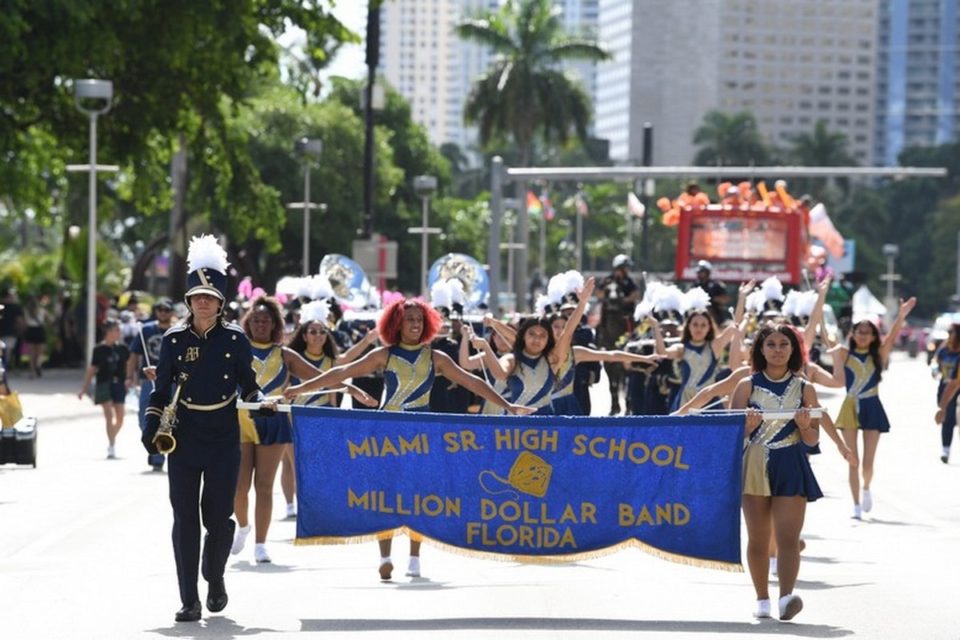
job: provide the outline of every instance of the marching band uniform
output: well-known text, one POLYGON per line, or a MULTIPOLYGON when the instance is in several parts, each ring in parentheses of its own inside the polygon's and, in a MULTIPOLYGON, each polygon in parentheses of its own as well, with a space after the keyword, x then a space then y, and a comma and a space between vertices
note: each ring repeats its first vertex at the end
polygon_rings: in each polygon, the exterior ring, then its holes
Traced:
POLYGON ((691 399, 703 387, 713 383, 715 379, 717 366, 717 359, 709 342, 699 345, 695 345, 689 341, 683 343, 684 349, 682 358, 679 363, 680 367, 681 382, 671 404, 671 411, 674 411, 691 399))
POLYGON ((435 376, 433 361, 432 348, 427 345, 412 346, 399 343, 389 348, 389 356, 384 373, 385 398, 381 408, 386 411, 430 411, 430 398, 435 376))
POLYGON ((836 421, 836 427, 846 429, 873 429, 885 434, 890 428, 889 421, 878 395, 880 374, 876 369, 873 359, 868 352, 855 349, 850 351, 844 365, 845 381, 847 392, 836 421))
MULTIPOLYGON (((297 397, 294 404, 318 407, 332 406, 332 399, 340 394, 320 393, 306 393, 297 397)), ((300 354, 304 359, 321 373, 325 372, 331 368, 334 364, 332 359, 322 354, 317 358, 305 351, 300 354)), ((295 376, 291 376, 290 384, 294 385, 304 382, 295 376)))
POLYGON ((556 389, 552 396, 551 401, 554 415, 583 415, 583 411, 575 393, 575 381, 576 369, 574 356, 571 350, 567 355, 567 359, 562 363, 555 374, 556 378, 556 389))
MULTIPOLYGON (((745 438, 743 461, 743 493, 747 495, 768 496, 805 496, 810 502, 823 496, 809 463, 796 422, 792 418, 788 420, 765 420, 745 438)), ((752 389, 748 405, 763 411, 794 411, 802 407, 804 383, 798 376, 790 374, 779 380, 771 380, 762 371, 751 375, 752 389)))
MULTIPOLYGON (((227 605, 227 596, 223 582, 224 568, 230 551, 235 525, 231 518, 240 460, 237 400, 257 401, 263 398, 254 376, 250 343, 239 326, 225 323, 219 314, 213 325, 201 333, 196 332, 192 313, 187 322, 168 329, 162 340, 156 375, 156 384, 146 411, 146 426, 143 442, 149 453, 158 453, 153 440, 166 407, 174 396, 174 389, 182 382, 178 402, 174 409, 177 420, 175 431, 176 447, 168 456, 169 497, 174 517, 172 536, 182 607, 175 618, 179 621, 197 621, 201 614, 197 584, 201 558, 201 521, 206 529, 202 553, 202 575, 209 584, 207 603, 209 611, 220 611, 227 605)), ((218 298, 222 315, 226 286, 226 256, 211 235, 191 240, 186 299, 189 308, 191 296, 205 294, 218 298), (211 266, 203 263, 203 249, 211 244, 223 255, 211 266)))
POLYGON ((517 361, 515 370, 506 380, 512 403, 537 408, 535 415, 550 415, 554 413, 551 394, 556 386, 556 377, 548 360, 545 356, 531 357, 522 352, 517 361))
MULTIPOLYGON (((257 383, 265 395, 280 393, 285 386, 290 375, 283 357, 283 347, 280 345, 251 342, 252 364, 257 383)), ((239 410, 240 442, 262 445, 292 443, 292 430, 289 418, 286 414, 276 414, 269 416, 252 416, 248 410, 239 410)))

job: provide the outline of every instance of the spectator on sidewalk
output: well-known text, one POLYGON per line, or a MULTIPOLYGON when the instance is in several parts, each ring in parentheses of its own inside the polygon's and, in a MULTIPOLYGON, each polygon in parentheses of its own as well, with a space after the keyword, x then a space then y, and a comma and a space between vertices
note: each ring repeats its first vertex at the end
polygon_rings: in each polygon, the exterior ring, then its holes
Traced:
POLYGON ((103 324, 104 340, 95 346, 92 356, 92 361, 86 372, 82 387, 78 395, 81 400, 87 392, 91 381, 96 376, 95 390, 93 397, 94 403, 101 406, 103 410, 108 441, 107 459, 115 459, 115 442, 117 434, 122 427, 124 416, 124 402, 127 390, 126 379, 126 368, 129 356, 129 349, 121 340, 120 324, 115 320, 109 319, 103 324))
POLYGON ((32 373, 36 377, 42 377, 42 361, 46 347, 47 333, 47 326, 50 320, 50 315, 35 295, 27 299, 24 309, 24 316, 25 326, 24 339, 32 373))
POLYGON ((4 307, 0 315, 0 342, 5 345, 0 353, 2 357, 2 367, 9 370, 16 368, 17 362, 16 354, 24 329, 23 310, 17 298, 15 290, 11 287, 4 290, 0 303, 4 307))

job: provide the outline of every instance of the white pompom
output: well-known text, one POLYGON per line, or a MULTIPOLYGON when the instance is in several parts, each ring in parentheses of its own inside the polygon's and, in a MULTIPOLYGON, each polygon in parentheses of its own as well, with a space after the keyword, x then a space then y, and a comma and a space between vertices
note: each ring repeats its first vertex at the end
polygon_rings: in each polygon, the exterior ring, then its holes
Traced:
POLYGON ((300 310, 300 320, 301 326, 310 322, 315 322, 326 325, 330 312, 330 303, 325 299, 313 301, 303 305, 300 310))

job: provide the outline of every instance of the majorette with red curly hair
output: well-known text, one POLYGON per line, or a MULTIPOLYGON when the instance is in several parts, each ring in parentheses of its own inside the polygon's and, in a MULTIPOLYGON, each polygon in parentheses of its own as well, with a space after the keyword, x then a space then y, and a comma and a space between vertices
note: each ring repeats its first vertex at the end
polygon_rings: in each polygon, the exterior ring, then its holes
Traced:
MULTIPOLYGON (((377 348, 355 362, 335 367, 309 381, 286 388, 285 395, 289 400, 314 389, 336 386, 346 379, 367 375, 378 370, 383 371, 385 380, 385 396, 381 405, 383 411, 428 411, 434 376, 440 375, 514 414, 530 414, 534 409, 509 403, 484 381, 463 370, 446 354, 431 349, 430 344, 443 322, 438 312, 420 300, 396 300, 384 310, 377 326, 380 339, 385 346, 377 348)), ((392 539, 380 540, 381 555, 379 573, 382 580, 390 580, 393 566, 390 556, 392 539)), ((420 574, 419 553, 420 541, 411 538, 410 559, 407 575, 417 578, 420 574)))

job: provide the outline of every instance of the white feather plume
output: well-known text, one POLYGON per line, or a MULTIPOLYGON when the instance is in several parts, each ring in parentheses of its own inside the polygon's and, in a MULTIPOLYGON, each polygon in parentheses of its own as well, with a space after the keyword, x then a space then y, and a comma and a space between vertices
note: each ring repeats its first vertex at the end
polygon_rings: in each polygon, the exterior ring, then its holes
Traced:
POLYGON ((710 296, 705 290, 699 287, 693 287, 683 295, 683 311, 686 312, 692 310, 704 310, 708 308, 710 304, 710 296))
POLYGON ((438 308, 445 308, 450 309, 452 304, 452 296, 449 281, 443 280, 438 280, 431 288, 431 299, 433 307, 438 308))
POLYGON ((772 276, 763 281, 760 288, 763 291, 765 300, 777 300, 782 302, 784 300, 783 287, 778 277, 772 276))
POLYGON ((296 296, 300 288, 300 283, 301 277, 285 276, 278 281, 276 287, 276 293, 291 296, 296 296))
POLYGON ((190 240, 187 258, 189 272, 193 272, 201 268, 209 268, 225 274, 229 264, 225 250, 220 245, 214 235, 205 234, 199 236, 195 236, 190 240))
POLYGON ((810 317, 819 297, 817 291, 811 290, 801 293, 801 294, 797 304, 797 311, 796 315, 802 317, 810 317))
POLYGON ((582 274, 575 270, 570 270, 562 274, 564 285, 564 295, 578 292, 584 288, 584 278, 582 274))
POLYGON ((785 296, 781 310, 784 316, 789 317, 802 315, 798 312, 802 296, 801 292, 794 290, 790 290, 785 296))
POLYGON ((637 304, 634 311, 633 318, 635 322, 639 322, 648 316, 653 312, 654 305, 653 301, 645 297, 642 301, 637 304))
POLYGON ((456 278, 449 278, 447 281, 452 303, 462 305, 460 306, 465 306, 467 302, 467 298, 465 292, 464 285, 462 281, 456 278))
POLYGON ((549 295, 539 294, 536 299, 534 307, 537 314, 541 316, 545 314, 547 307, 552 304, 549 295))
POLYGON ((325 299, 313 301, 303 305, 300 310, 300 321, 301 325, 311 322, 315 322, 326 325, 330 312, 330 303, 325 299))
POLYGON ((549 279, 548 284, 546 297, 549 303, 554 304, 560 304, 565 293, 566 281, 565 283, 564 274, 556 274, 549 279))
POLYGON ((334 292, 328 278, 324 275, 315 275, 310 278, 311 286, 311 293, 310 297, 315 300, 330 298, 334 296, 334 292))
POLYGON ((657 312, 668 311, 676 311, 682 313, 684 309, 683 304, 684 293, 675 285, 667 285, 662 288, 658 295, 654 307, 657 312))
POLYGON ((299 278, 297 284, 297 289, 295 293, 296 297, 301 298, 313 298, 313 293, 314 289, 312 277, 307 276, 299 278))
POLYGON ((755 315, 759 315, 763 312, 766 299, 762 290, 758 289, 754 289, 751 293, 748 294, 745 301, 746 311, 755 315))

